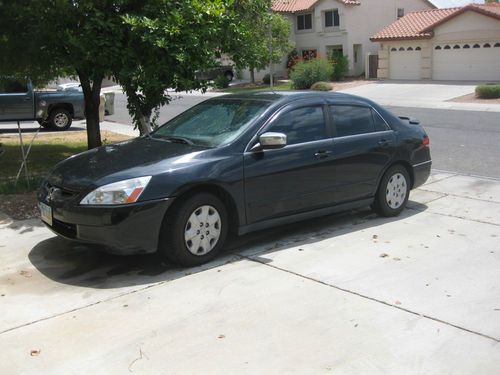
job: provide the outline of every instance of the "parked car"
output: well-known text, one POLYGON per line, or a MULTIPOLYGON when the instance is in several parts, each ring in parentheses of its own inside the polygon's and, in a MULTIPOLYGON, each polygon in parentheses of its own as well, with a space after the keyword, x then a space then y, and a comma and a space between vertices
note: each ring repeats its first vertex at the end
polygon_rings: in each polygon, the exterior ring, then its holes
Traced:
POLYGON ((46 178, 38 194, 43 221, 58 235, 74 240, 106 245, 110 251, 124 254, 157 252, 166 259, 184 266, 195 266, 211 260, 223 248, 228 232, 240 234, 369 205, 382 216, 397 216, 405 207, 411 189, 422 185, 430 175, 431 161, 428 136, 416 120, 398 118, 374 102, 359 97, 337 93, 297 92, 257 93, 228 95, 202 102, 166 123, 150 135, 84 152, 59 163, 46 178))
POLYGON ((42 126, 57 130, 67 130, 71 125, 73 119, 80 119, 84 118, 84 100, 83 93, 76 90, 60 91, 34 91, 32 84, 29 80, 17 80, 6 77, 0 77, 0 121, 20 121, 37 120, 42 126))
POLYGON ((233 66, 226 65, 224 66, 217 66, 210 69, 208 69, 197 72, 197 77, 198 79, 207 80, 213 80, 220 76, 224 76, 229 82, 233 80, 234 76, 233 66))

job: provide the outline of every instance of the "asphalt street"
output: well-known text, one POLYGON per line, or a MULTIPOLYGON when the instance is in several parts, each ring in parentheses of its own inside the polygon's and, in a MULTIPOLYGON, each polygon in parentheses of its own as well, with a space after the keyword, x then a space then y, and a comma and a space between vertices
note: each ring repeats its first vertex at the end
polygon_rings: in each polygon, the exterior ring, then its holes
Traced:
MULTIPOLYGON (((483 112, 418 108, 388 107, 397 115, 411 116, 419 119, 431 138, 431 148, 433 160, 433 168, 440 170, 490 177, 500 178, 500 114, 493 112, 483 112)), ((170 104, 161 108, 158 123, 161 124, 196 104, 207 99, 208 96, 175 94, 170 104)), ((115 115, 106 117, 107 120, 128 124, 133 123, 126 108, 126 96, 122 94, 115 94, 115 115)))

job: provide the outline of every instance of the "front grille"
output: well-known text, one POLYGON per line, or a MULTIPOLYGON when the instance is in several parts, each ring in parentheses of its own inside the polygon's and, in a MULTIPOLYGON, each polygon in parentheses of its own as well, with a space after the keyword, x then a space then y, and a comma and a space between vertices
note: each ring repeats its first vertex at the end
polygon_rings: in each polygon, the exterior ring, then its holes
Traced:
POLYGON ((76 226, 75 224, 71 224, 67 223, 54 219, 53 218, 52 225, 52 229, 59 234, 65 237, 73 239, 76 238, 77 233, 76 226))
POLYGON ((49 192, 51 188, 57 189, 57 196, 65 200, 70 199, 78 195, 78 192, 73 191, 63 188, 59 186, 53 185, 48 182, 45 183, 45 188, 47 192, 49 192))

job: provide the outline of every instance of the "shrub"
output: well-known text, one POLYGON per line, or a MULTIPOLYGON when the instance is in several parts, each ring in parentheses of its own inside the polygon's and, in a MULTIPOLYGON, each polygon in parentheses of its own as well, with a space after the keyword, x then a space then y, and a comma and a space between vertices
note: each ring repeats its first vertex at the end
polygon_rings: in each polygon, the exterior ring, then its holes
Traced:
POLYGON ((475 88, 476 97, 483 99, 493 99, 500 98, 500 84, 488 84, 484 85, 480 85, 475 88))
POLYGON ((349 61, 347 57, 342 54, 338 52, 333 52, 330 58, 331 61, 333 66, 333 70, 331 78, 334 81, 338 81, 345 77, 345 76, 348 72, 349 66, 349 61))
POLYGON ((214 80, 214 87, 218 89, 223 89, 229 87, 229 83, 230 81, 223 75, 219 75, 221 76, 217 76, 214 80))
POLYGON ((329 82, 325 82, 321 81, 315 83, 311 86, 311 90, 318 91, 329 91, 333 90, 333 85, 329 82))
POLYGON ((294 49, 288 54, 287 61, 287 73, 289 78, 290 76, 294 66, 296 65, 300 58, 299 57, 298 51, 295 49, 294 49))
POLYGON ((328 60, 318 58, 307 61, 300 61, 295 65, 290 77, 292 81, 293 88, 298 89, 309 89, 315 82, 322 81, 327 81, 332 77, 333 67, 328 60))
MULTIPOLYGON (((262 82, 266 85, 270 85, 270 74, 268 73, 263 77, 262 82)), ((276 75, 273 74, 273 82, 276 83, 276 75)))

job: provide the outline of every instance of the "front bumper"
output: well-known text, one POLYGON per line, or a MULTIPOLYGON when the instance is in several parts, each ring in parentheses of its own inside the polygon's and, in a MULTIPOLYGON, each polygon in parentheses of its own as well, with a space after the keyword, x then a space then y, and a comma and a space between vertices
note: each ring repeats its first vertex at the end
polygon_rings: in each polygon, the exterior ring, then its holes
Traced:
POLYGON ((81 198, 78 194, 61 194, 57 197, 48 198, 47 189, 42 188, 38 195, 38 200, 50 206, 52 210, 52 225, 44 224, 56 234, 71 240, 103 245, 107 251, 120 254, 152 253, 157 251, 160 232, 164 216, 172 201, 171 199, 164 199, 117 206, 84 206, 78 205, 81 198))

